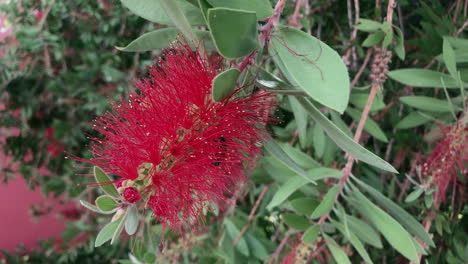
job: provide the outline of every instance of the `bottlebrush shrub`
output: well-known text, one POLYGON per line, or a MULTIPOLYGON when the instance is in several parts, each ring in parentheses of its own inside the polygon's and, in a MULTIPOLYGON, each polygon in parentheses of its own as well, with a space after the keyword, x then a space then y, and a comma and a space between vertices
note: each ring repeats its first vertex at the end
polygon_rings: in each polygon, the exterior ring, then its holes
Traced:
MULTIPOLYGON (((187 43, 180 42, 169 48, 152 66, 148 67, 149 77, 135 81, 136 90, 127 93, 128 98, 122 98, 120 102, 112 102, 112 110, 97 119, 93 127, 105 137, 102 139, 94 138, 94 144, 91 149, 94 158, 86 161, 99 167, 106 172, 120 177, 118 191, 119 208, 117 215, 134 204, 141 209, 150 207, 157 221, 164 226, 180 232, 185 227, 195 227, 203 218, 203 211, 210 210, 212 204, 222 208, 226 204, 239 182, 245 180, 245 171, 251 168, 258 156, 262 140, 266 135, 263 125, 267 122, 271 104, 271 94, 264 92, 249 93, 238 87, 231 95, 218 102, 213 99, 213 82, 218 70, 223 68, 221 58, 217 56, 208 57, 201 54, 200 49, 193 51, 187 43)), ((110 185, 114 183, 98 180, 100 185, 110 185)), ((98 199, 97 205, 102 211, 107 209, 101 207, 98 199)))

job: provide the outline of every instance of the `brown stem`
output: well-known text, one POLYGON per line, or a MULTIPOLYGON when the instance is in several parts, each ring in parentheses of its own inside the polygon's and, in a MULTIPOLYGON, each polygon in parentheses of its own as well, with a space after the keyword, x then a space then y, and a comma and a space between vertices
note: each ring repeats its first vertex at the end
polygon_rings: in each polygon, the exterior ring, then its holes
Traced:
POLYGON ((291 230, 290 228, 286 233, 280 244, 273 254, 268 264, 273 264, 278 258, 289 237, 293 232, 292 228, 291 230))
POLYGON ((351 83, 351 88, 354 88, 363 72, 365 68, 366 68, 372 54, 372 49, 368 49, 366 53, 366 56, 364 61, 359 70, 353 79, 351 83))

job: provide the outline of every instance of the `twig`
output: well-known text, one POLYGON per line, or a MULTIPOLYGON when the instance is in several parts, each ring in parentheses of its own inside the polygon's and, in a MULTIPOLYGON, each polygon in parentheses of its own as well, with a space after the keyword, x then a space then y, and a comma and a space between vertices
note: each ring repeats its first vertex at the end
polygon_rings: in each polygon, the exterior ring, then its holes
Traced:
POLYGON ((254 219, 256 210, 257 210, 267 192, 269 188, 269 185, 265 185, 263 189, 257 200, 248 217, 248 219, 247 223, 243 228, 239 234, 236 238, 233 243, 233 246, 236 246, 240 240, 246 232, 250 226, 254 219))
POLYGON ((303 6, 305 1, 303 0, 296 0, 296 4, 295 9, 293 15, 288 18, 288 22, 289 26, 297 28, 300 27, 300 23, 299 25, 298 19, 300 16, 300 10, 302 6, 303 6))
POLYGON ((278 260, 278 258, 290 235, 294 233, 295 232, 291 229, 289 229, 286 233, 280 244, 273 254, 268 264, 272 264, 274 263, 277 258, 278 260))
POLYGON ((356 74, 351 83, 351 89, 354 88, 363 72, 365 68, 366 68, 372 54, 372 49, 368 49, 364 61, 359 70, 356 74))

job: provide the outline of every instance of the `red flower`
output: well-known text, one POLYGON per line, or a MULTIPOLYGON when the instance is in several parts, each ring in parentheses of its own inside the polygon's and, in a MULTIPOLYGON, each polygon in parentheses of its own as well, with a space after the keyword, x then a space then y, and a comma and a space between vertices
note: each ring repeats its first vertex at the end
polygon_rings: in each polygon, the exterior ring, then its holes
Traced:
POLYGON ((61 155, 65 149, 65 145, 58 141, 54 140, 47 146, 47 151, 51 157, 55 158, 61 155))
POLYGON ((468 161, 468 134, 466 129, 461 123, 456 126, 448 127, 441 127, 444 137, 433 150, 431 155, 427 159, 422 168, 422 174, 426 177, 432 176, 431 183, 438 188, 434 196, 434 203, 438 205, 446 200, 446 194, 448 186, 452 183, 459 186, 460 194, 464 193, 465 187, 461 184, 457 184, 457 169, 462 170, 461 173, 466 175, 466 171, 464 171, 464 162, 468 161))
POLYGON ((141 199, 141 197, 139 193, 135 188, 131 187, 126 187, 128 188, 125 188, 122 195, 124 199, 130 203, 134 203, 140 201, 141 199))
POLYGON ((95 143, 91 150, 94 156, 89 162, 98 166, 107 172, 121 177, 144 188, 140 193, 163 225, 179 229, 185 225, 192 226, 199 221, 203 211, 211 203, 221 204, 227 200, 236 184, 245 179, 244 172, 247 164, 252 165, 259 153, 259 147, 265 133, 262 127, 267 121, 272 97, 267 93, 242 94, 238 88, 235 93, 220 103, 212 100, 212 81, 220 69, 221 61, 220 57, 208 59, 198 51, 194 51, 186 44, 179 44, 166 50, 164 56, 148 69, 149 78, 136 81, 136 91, 127 93, 127 98, 113 104, 113 109, 95 121, 94 129, 103 134, 105 139, 94 139, 95 143))

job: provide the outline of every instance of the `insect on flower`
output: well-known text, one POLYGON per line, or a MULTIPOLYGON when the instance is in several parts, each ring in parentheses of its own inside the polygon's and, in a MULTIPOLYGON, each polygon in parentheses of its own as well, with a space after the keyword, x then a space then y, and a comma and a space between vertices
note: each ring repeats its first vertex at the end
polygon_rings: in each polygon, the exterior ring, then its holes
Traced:
POLYGON ((203 219, 203 212, 209 204, 221 205, 226 204, 236 185, 245 179, 245 171, 252 167, 260 152, 260 144, 266 134, 264 126, 269 120, 268 114, 271 108, 272 96, 267 92, 248 93, 240 88, 219 103, 212 99, 212 83, 218 71, 222 69, 222 58, 217 56, 208 57, 201 54, 199 48, 194 50, 186 43, 180 42, 165 50, 163 57, 158 59, 154 65, 147 68, 149 76, 135 82, 136 91, 127 92, 127 99, 112 103, 112 110, 97 119, 94 124, 94 129, 104 135, 103 139, 95 139, 91 151, 95 158, 89 160, 78 159, 100 167, 106 172, 120 177, 119 193, 125 201, 142 205, 151 209, 155 217, 163 226, 178 230, 184 227, 193 227, 203 219))

